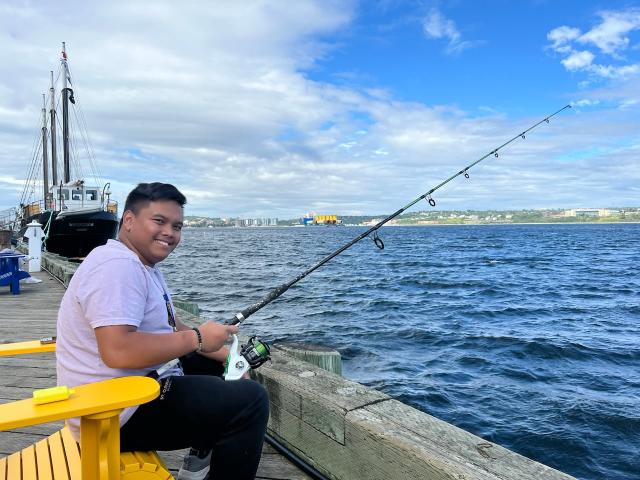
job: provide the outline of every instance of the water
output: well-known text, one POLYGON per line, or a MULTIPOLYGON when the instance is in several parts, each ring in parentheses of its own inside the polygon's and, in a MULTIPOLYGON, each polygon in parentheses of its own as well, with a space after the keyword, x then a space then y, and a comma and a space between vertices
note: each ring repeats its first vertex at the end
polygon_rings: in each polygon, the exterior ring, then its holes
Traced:
MULTIPOLYGON (((380 251, 367 238, 327 264, 252 317, 243 327, 243 333, 260 335, 267 341, 311 342, 336 348, 343 356, 344 376, 381 390, 402 401, 489 440, 582 479, 640 479, 640 305, 639 252, 640 224, 614 225, 518 225, 411 227, 384 228, 381 233, 387 247, 380 251)), ((182 244, 163 265, 174 294, 198 303, 209 318, 224 320, 259 299, 273 287, 288 280, 363 231, 360 227, 312 228, 198 229, 185 230, 182 244)))

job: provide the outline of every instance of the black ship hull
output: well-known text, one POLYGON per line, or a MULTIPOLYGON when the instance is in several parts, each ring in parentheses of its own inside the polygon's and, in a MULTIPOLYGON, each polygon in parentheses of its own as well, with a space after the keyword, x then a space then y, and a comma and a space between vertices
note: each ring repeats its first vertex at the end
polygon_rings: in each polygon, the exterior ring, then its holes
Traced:
POLYGON ((49 229, 49 235, 44 244, 46 251, 66 257, 86 257, 91 250, 98 246, 106 244, 108 240, 116 238, 118 227, 118 220, 115 214, 102 210, 94 210, 82 212, 45 212, 31 217, 28 222, 37 221, 45 228, 49 220, 50 215, 53 215, 49 229))

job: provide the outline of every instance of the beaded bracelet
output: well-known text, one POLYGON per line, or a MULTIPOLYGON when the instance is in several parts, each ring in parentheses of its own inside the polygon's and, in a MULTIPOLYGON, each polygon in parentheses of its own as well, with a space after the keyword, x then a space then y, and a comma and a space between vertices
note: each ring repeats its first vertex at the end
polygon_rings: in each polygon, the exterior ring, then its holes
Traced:
POLYGON ((197 327, 193 327, 192 330, 196 332, 198 344, 198 349, 197 347, 196 352, 198 352, 202 351, 202 336, 200 331, 197 327))

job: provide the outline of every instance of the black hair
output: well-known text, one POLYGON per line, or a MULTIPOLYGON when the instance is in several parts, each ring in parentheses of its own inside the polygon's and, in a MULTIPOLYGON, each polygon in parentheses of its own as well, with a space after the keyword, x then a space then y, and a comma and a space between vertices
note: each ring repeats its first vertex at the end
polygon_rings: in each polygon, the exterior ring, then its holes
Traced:
POLYGON ((135 215, 142 208, 147 206, 150 202, 171 200, 177 202, 182 208, 186 203, 186 198, 174 185, 157 182, 151 183, 140 183, 129 193, 126 199, 123 211, 123 216, 120 221, 120 228, 122 225, 124 214, 127 210, 131 210, 135 215))

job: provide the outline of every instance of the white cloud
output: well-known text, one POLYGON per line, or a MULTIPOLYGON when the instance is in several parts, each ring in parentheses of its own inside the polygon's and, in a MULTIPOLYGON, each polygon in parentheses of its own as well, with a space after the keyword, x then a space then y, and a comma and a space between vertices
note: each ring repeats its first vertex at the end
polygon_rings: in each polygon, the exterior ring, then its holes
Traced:
POLYGON ((452 54, 457 54, 472 46, 472 42, 468 41, 463 41, 454 21, 443 16, 440 11, 433 9, 423 21, 423 29, 424 33, 427 38, 440 39, 444 38, 448 40, 446 52, 452 54))
POLYGON ((634 30, 640 29, 640 9, 636 8, 630 8, 630 9, 618 12, 612 11, 604 11, 599 14, 603 21, 598 25, 578 38, 578 42, 585 44, 592 44, 596 46, 605 54, 613 54, 628 47, 630 43, 627 34, 634 30))
POLYGON ((588 70, 594 73, 601 77, 612 79, 633 76, 637 75, 640 71, 640 64, 635 64, 631 65, 618 66, 608 65, 591 65, 588 70))
POLYGON ((607 78, 620 78, 636 75, 640 70, 640 63, 630 61, 622 54, 636 51, 638 47, 631 44, 629 33, 640 28, 640 8, 630 8, 620 11, 603 11, 599 13, 600 23, 584 33, 580 29, 564 25, 551 30, 547 35, 547 39, 551 42, 548 47, 564 57, 561 62, 568 71, 583 71, 594 77, 607 78), (595 47, 604 58, 596 63, 596 55, 590 50, 581 49, 586 45, 595 47), (611 63, 602 63, 606 61, 611 63))
POLYGON ((551 48, 557 51, 566 52, 567 44, 576 39, 580 36, 580 30, 576 28, 566 26, 562 26, 554 29, 547 34, 547 39, 552 42, 551 48))
POLYGON ((572 102, 571 103, 572 106, 577 107, 582 107, 595 106, 600 104, 600 100, 584 99, 580 99, 580 100, 572 102))
POLYGON ((561 62, 565 67, 566 69, 570 71, 583 69, 587 67, 593 62, 594 56, 591 52, 587 51, 573 51, 567 58, 562 60, 561 62))
MULTIPOLYGON (((640 99, 634 98, 636 99, 629 99, 623 100, 620 104, 618 108, 623 110, 628 109, 633 109, 637 108, 640 103, 640 99)), ((636 150, 640 148, 635 146, 636 150)))

